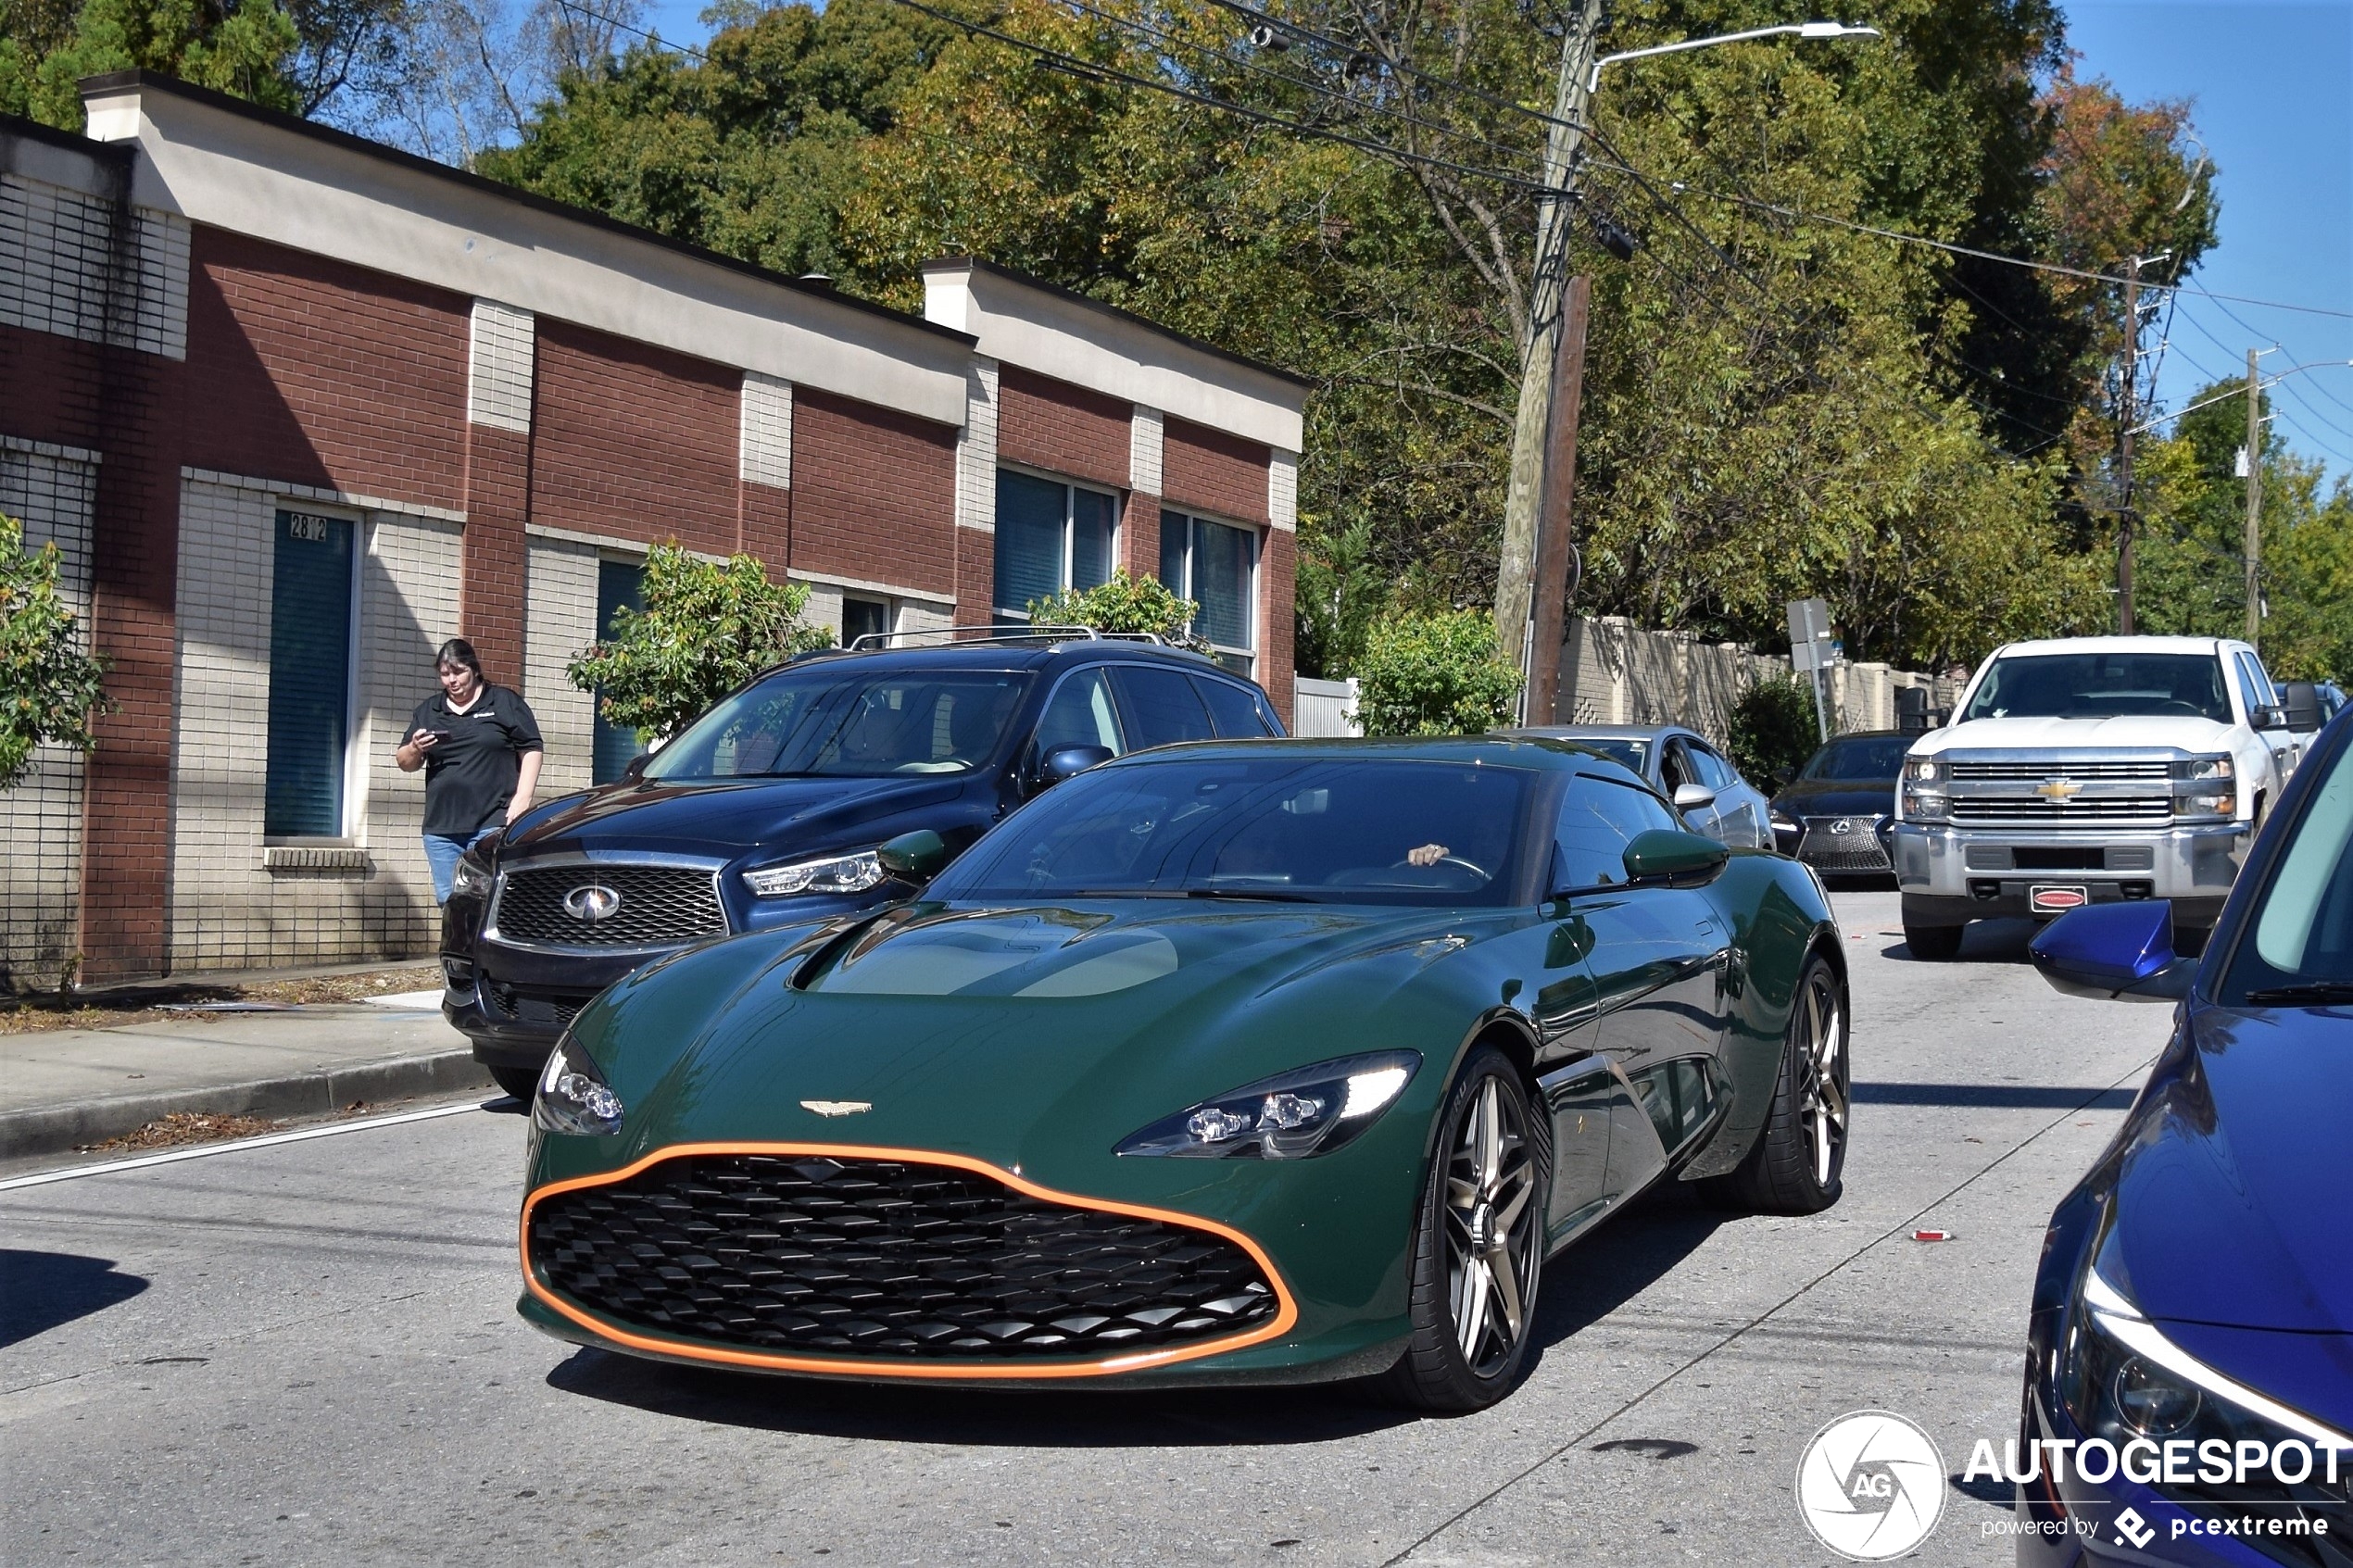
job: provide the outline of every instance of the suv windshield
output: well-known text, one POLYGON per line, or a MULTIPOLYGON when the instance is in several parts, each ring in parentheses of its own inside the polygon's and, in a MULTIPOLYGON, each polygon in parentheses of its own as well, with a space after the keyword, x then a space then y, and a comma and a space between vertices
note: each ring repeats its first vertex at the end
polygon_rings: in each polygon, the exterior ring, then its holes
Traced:
POLYGON ((869 776, 963 772, 993 757, 1031 682, 1026 672, 963 670, 875 670, 854 659, 826 660, 771 676, 729 696, 657 753, 643 771, 645 777, 674 781, 792 776, 869 776))
POLYGON ((2233 721, 2221 661, 2211 654, 2092 651, 2071 654, 2007 656, 1997 659, 1981 683, 1960 719, 2015 718, 2102 719, 2120 716, 2197 717, 2226 724, 2233 721))
POLYGON ((1833 741, 1816 753, 1800 776, 1809 780, 1851 781, 1894 780, 1899 774, 1912 737, 1896 736, 1833 741))
POLYGON ((1226 897, 1320 902, 1492 906, 1509 900, 1518 881, 1531 777, 1520 770, 1437 761, 1268 757, 1164 760, 1103 768, 1063 783, 984 839, 932 884, 928 897, 948 899, 1036 899, 1096 897, 1226 897))
MULTIPOLYGON (((2340 748, 2326 777, 2309 797, 2301 817, 2271 863, 2271 881, 2257 893, 2221 995, 2225 1004, 2296 1005, 2298 986, 2353 992, 2353 750, 2340 748)), ((2344 1002, 2353 997, 2315 995, 2309 1000, 2344 1002)))

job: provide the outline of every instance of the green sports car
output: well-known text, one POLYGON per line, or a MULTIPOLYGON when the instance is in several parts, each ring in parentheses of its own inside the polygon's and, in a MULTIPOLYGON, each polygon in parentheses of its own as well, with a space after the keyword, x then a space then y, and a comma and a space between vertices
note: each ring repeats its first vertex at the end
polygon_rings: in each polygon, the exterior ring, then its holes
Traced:
POLYGON ((922 897, 873 914, 744 935, 689 950, 617 984, 576 1019, 539 1081, 521 1226, 526 1319, 565 1340, 655 1358, 780 1373, 973 1384, 1275 1382, 1381 1376, 1398 1399, 1429 1410, 1477 1409, 1506 1392, 1527 1355, 1542 1263, 1662 1178, 1695 1181, 1726 1204, 1803 1214, 1838 1198, 1849 1114, 1846 985, 1838 931, 1818 883, 1796 861, 1688 834, 1668 804, 1617 763, 1560 742, 1488 738, 1403 742, 1254 742, 1164 747, 1087 769, 1089 756, 1047 758, 1042 775, 1072 774, 998 824, 950 866, 927 832, 878 847, 922 897))

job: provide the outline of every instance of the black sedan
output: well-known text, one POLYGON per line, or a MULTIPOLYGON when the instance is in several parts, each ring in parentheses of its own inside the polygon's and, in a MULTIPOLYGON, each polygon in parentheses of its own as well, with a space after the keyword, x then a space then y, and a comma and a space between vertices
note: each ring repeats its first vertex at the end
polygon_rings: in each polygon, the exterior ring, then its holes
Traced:
POLYGON ((1900 732, 1866 732, 1836 736, 1824 745, 1771 802, 1770 819, 1776 847, 1826 874, 1890 875, 1894 868, 1884 842, 1903 759, 1917 735, 1900 732))

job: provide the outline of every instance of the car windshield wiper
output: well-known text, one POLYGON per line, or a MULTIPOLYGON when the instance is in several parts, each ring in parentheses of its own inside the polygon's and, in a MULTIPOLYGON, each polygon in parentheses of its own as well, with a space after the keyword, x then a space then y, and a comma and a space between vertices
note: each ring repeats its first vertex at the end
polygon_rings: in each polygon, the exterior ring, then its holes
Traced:
POLYGON ((2353 979, 2315 982, 2256 989, 2247 993, 2246 1001, 2255 1006, 2309 1006, 2353 1003, 2353 979))
POLYGON ((1193 887, 1185 890, 1185 897, 1192 898, 1237 899, 1297 903, 1317 902, 1312 896, 1295 892, 1249 888, 1193 887))

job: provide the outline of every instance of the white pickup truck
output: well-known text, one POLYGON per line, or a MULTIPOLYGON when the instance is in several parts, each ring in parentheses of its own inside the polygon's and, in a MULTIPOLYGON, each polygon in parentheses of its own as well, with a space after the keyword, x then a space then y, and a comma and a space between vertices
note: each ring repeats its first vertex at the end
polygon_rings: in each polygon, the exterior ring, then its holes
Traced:
POLYGON ((2086 903, 2148 898, 2172 899, 2178 927, 2194 934, 2212 928, 2260 817, 2296 766, 2302 742, 2252 646, 2239 641, 2197 637, 2115 636, 2026 642, 2002 646, 1975 673, 1945 727, 1927 733, 1906 756, 1890 836, 1907 946, 1920 959, 1954 958, 1969 921, 1997 916, 2052 917, 2086 903))

